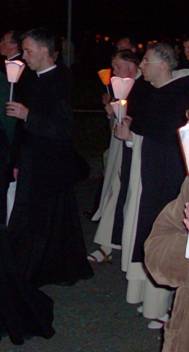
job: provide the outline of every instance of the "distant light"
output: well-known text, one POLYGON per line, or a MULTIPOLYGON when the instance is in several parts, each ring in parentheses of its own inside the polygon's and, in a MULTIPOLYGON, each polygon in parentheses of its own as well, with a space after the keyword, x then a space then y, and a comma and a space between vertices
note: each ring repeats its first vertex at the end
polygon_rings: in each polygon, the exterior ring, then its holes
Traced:
POLYGON ((108 36, 104 36, 104 41, 108 42, 110 39, 110 37, 108 36))
POLYGON ((140 44, 139 42, 138 47, 141 51, 144 47, 145 46, 141 43, 140 44))

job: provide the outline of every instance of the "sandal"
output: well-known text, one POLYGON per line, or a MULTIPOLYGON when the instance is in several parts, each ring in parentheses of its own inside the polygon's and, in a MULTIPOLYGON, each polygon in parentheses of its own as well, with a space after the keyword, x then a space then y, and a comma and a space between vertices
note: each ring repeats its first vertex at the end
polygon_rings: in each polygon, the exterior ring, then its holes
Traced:
POLYGON ((100 247, 99 249, 88 255, 87 258, 91 263, 99 264, 108 263, 112 263, 112 255, 111 253, 107 255, 100 247))

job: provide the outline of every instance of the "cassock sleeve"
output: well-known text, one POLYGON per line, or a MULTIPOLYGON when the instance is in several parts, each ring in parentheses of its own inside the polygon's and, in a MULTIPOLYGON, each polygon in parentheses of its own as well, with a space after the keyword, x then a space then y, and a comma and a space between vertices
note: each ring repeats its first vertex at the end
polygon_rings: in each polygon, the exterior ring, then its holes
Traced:
POLYGON ((182 285, 189 286, 189 259, 185 259, 185 253, 187 238, 187 232, 183 222, 184 216, 184 209, 185 203, 189 201, 189 177, 187 177, 182 186, 181 191, 177 199, 168 204, 162 211, 155 221, 150 235, 145 243, 145 263, 147 268, 157 283, 161 285, 168 285, 172 287, 177 287, 182 285))

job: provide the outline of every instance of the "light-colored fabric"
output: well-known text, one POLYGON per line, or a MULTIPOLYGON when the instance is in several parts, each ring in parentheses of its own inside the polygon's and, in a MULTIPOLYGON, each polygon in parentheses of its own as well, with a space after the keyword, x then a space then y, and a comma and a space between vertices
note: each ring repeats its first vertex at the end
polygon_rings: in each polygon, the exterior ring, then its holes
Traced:
MULTIPOLYGON (((122 253, 121 266, 122 270, 129 273, 129 266, 131 263, 135 241, 136 230, 140 200, 141 193, 142 189, 141 180, 141 148, 143 137, 133 133, 133 139, 132 158, 130 174, 129 183, 126 200, 124 208, 124 223, 122 237, 122 253)), ((136 277, 139 279, 143 279, 143 274, 136 277)))
POLYGON ((170 307, 171 307, 173 292, 172 290, 161 287, 159 287, 154 283, 146 276, 144 280, 138 280, 132 279, 128 281, 128 285, 127 290, 126 299, 128 303, 134 304, 142 302, 143 306, 143 317, 150 319, 155 319, 165 315, 170 307))
POLYGON ((122 158, 122 144, 123 142, 117 139, 112 135, 108 154, 107 165, 105 172, 103 187, 100 202, 99 207, 97 211, 94 215, 92 219, 93 221, 97 221, 101 218, 107 203, 107 200, 109 200, 112 193, 112 189, 114 184, 115 178, 120 178, 120 174, 122 158))
POLYGON ((7 215, 6 224, 8 224, 10 217, 13 207, 15 198, 16 188, 17 183, 16 181, 9 183, 9 187, 7 193, 7 215))
POLYGON ((162 352, 189 352, 189 336, 188 332, 189 320, 189 312, 188 308, 189 304, 189 260, 185 258, 185 251, 187 239, 187 232, 183 223, 184 211, 185 203, 189 201, 189 177, 187 177, 182 186, 181 191, 177 199, 169 203, 162 211, 154 223, 151 233, 145 243, 145 262, 148 269, 158 284, 168 285, 172 287, 177 288, 176 295, 172 312, 171 317, 165 328, 164 342, 162 352))
POLYGON ((189 320, 189 312, 188 308, 189 304, 189 287, 181 287, 177 289, 173 310, 172 313, 171 318, 167 324, 165 325, 164 340, 163 348, 162 352, 189 352, 189 336, 188 332, 189 320))
POLYGON ((164 208, 155 221, 150 235, 145 243, 145 262, 148 269, 158 283, 162 285, 168 285, 172 287, 176 287, 184 285, 189 285, 189 260, 185 258, 185 251, 187 239, 187 232, 183 222, 184 212, 183 214, 185 203, 189 201, 189 177, 187 177, 182 186, 181 191, 177 199, 171 202, 164 208))
MULTIPOLYGON (((154 287, 153 284, 150 284, 145 272, 141 263, 135 263, 131 262, 135 242, 135 238, 140 200, 142 188, 141 183, 141 175, 140 171, 141 167, 141 148, 143 137, 133 134, 133 151, 129 184, 124 210, 124 224, 122 238, 122 246, 121 269, 126 272, 126 276, 128 283, 126 298, 129 303, 137 303, 144 302, 145 311, 144 312, 145 317, 152 319, 158 318, 166 313, 170 305, 171 294, 169 290, 154 287), (154 297, 150 300, 151 295, 154 297)), ((104 190, 104 197, 101 198, 101 217, 94 240, 95 243, 113 248, 120 249, 120 246, 117 246, 111 243, 112 231, 116 206, 120 188, 120 165, 117 160, 114 167, 113 162, 111 165, 112 170, 107 172, 105 176, 106 188, 106 193, 104 190)), ((116 152, 120 159, 122 146, 113 140, 111 147, 115 153, 109 154, 108 158, 112 155, 116 158, 116 152)))
MULTIPOLYGON (((112 137, 110 148, 109 157, 113 156, 110 162, 108 158, 108 166, 105 178, 100 205, 98 210, 101 215, 101 217, 94 240, 95 243, 106 246, 110 246, 113 248, 120 248, 120 246, 112 244, 111 242, 115 211, 120 189, 120 175, 122 151, 122 142, 112 137), (113 162, 115 159, 115 165, 113 162)), ((131 243, 133 248, 132 235, 133 226, 136 227, 136 223, 138 208, 140 197, 141 184, 140 179, 140 156, 142 137, 133 134, 133 154, 131 168, 131 174, 125 207, 124 207, 126 215, 127 226, 126 230, 129 235, 129 237, 122 236, 123 243, 122 244, 124 250, 122 252, 122 270, 126 271, 129 259, 131 259, 130 253, 131 243)))

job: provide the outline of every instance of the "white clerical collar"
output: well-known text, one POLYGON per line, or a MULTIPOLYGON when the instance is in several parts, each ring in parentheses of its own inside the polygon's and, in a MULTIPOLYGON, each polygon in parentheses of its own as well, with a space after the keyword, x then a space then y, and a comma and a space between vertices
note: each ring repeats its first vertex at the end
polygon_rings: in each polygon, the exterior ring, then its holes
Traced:
POLYGON ((21 55, 19 54, 21 53, 18 53, 14 55, 6 59, 11 60, 12 60, 21 55))
POLYGON ((46 69, 40 71, 36 71, 37 76, 39 77, 40 75, 50 71, 56 68, 56 65, 52 65, 54 66, 49 67, 46 69))

